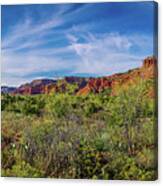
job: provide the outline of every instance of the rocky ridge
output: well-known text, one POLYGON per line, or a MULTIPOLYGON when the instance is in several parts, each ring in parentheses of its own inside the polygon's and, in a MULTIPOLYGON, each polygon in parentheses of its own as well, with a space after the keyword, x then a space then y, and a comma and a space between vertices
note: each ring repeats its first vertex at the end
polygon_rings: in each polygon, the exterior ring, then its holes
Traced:
MULTIPOLYGON (((105 90, 106 89, 111 89, 111 94, 114 95, 116 94, 118 87, 125 87, 123 88, 130 86, 130 85, 138 82, 138 80, 143 79, 145 80, 148 79, 155 77, 156 73, 156 67, 157 61, 155 57, 147 57, 147 58, 143 60, 143 65, 139 68, 134 69, 127 71, 129 72, 115 74, 108 76, 96 78, 91 78, 77 77, 73 76, 64 78, 59 80, 45 79, 34 80, 30 83, 24 84, 19 87, 14 89, 13 88, 11 92, 2 92, 4 93, 21 94, 26 95, 41 94, 45 94, 61 92, 66 92, 67 90, 68 85, 75 84, 77 87, 74 93, 77 95, 87 95, 92 92, 93 93, 99 93, 105 90)), ((1 88, 1 93, 2 91, 2 86, 1 88)))

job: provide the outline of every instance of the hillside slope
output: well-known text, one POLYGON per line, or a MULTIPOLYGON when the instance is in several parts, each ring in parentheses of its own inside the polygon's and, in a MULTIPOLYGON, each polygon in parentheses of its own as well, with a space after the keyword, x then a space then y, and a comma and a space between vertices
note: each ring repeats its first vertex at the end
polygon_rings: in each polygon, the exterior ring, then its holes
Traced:
POLYGON ((127 88, 130 85, 138 83, 141 79, 144 80, 146 80, 155 77, 156 73, 156 67, 157 61, 155 57, 149 57, 145 59, 144 59, 143 63, 141 67, 136 69, 130 70, 128 72, 116 74, 110 76, 98 78, 94 78, 90 79, 89 80, 86 86, 77 93, 77 95, 86 95, 92 92, 98 93, 104 90, 109 88, 112 90, 112 94, 115 95, 119 87, 123 88, 127 88))

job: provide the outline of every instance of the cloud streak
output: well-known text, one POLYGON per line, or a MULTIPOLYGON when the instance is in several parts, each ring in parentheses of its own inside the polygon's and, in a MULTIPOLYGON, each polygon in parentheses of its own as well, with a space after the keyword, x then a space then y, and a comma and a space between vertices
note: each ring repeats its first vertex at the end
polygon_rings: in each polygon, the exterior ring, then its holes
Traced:
MULTIPOLYGON (((49 13, 49 16, 35 22, 32 18, 33 17, 25 16, 26 18, 18 22, 11 27, 9 31, 2 39, 2 84, 13 85, 19 85, 24 82, 29 81, 36 78, 43 77, 51 78, 58 74, 62 76, 75 75, 82 75, 87 74, 90 76, 102 76, 124 71, 141 65, 141 61, 146 55, 150 55, 153 49, 152 41, 152 37, 149 35, 133 33, 128 34, 112 31, 99 32, 95 30, 104 23, 102 22, 98 23, 95 19, 89 22, 76 22, 74 18, 82 15, 93 5, 85 5, 74 8, 73 6, 67 6, 65 5, 58 8, 55 13, 49 13)), ((106 21, 105 16, 104 19, 106 21)))
MULTIPOLYGON (((81 62, 78 66, 76 70, 76 73, 87 73, 99 75, 107 75, 111 73, 116 73, 116 72, 128 70, 129 68, 133 68, 138 66, 140 65, 142 60, 145 56, 137 55, 131 53, 131 49, 136 45, 140 48, 144 48, 144 44, 142 42, 138 43, 136 42, 137 38, 138 37, 132 36, 128 37, 115 33, 106 34, 98 36, 93 35, 89 32, 85 37, 86 41, 87 42, 83 43, 78 42, 79 38, 75 38, 74 36, 68 36, 69 39, 71 44, 71 47, 80 58, 81 62)), ((143 40, 144 36, 140 36, 142 37, 141 39, 143 40)))

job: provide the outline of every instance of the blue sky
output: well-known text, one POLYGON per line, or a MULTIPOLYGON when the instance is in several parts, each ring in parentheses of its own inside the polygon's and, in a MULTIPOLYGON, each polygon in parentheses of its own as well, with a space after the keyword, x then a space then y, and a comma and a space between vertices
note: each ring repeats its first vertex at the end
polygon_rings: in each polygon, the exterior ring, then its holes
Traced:
POLYGON ((1 35, 2 61, 2 84, 16 86, 34 79, 47 78, 57 78, 67 76, 104 76, 119 72, 123 72, 129 69, 137 67, 141 65, 142 59, 149 55, 153 55, 154 13, 154 8, 155 4, 152 2, 137 2, 133 3, 123 3, 73 4, 15 5, 3 5, 1 10, 2 18, 1 22, 2 26, 1 35))

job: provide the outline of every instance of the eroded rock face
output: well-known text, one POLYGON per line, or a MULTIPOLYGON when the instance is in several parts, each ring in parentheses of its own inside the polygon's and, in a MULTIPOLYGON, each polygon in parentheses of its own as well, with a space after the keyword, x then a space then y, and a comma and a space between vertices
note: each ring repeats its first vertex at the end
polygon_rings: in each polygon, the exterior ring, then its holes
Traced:
POLYGON ((17 94, 22 94, 26 95, 37 94, 46 93, 46 86, 51 85, 49 84, 54 85, 56 84, 56 81, 55 80, 43 79, 38 79, 40 80, 35 80, 30 83, 29 83, 22 85, 16 89, 14 93, 17 94))
POLYGON ((107 88, 111 88, 112 86, 112 81, 107 78, 103 77, 105 78, 90 78, 88 81, 87 85, 82 89, 81 88, 77 94, 78 95, 86 95, 91 92, 95 93, 99 93, 107 88))
POLYGON ((86 86, 78 91, 77 95, 86 95, 90 93, 91 92, 98 93, 108 88, 111 88, 112 90, 112 95, 116 95, 116 91, 117 87, 124 86, 129 86, 137 82, 139 78, 140 79, 148 79, 156 76, 156 71, 157 59, 154 57, 149 57, 145 59, 144 59, 142 67, 135 69, 127 71, 129 72, 116 74, 110 76, 99 78, 95 78, 89 79, 89 80, 86 86))
POLYGON ((147 68, 152 66, 155 65, 156 65, 157 61, 158 60, 154 57, 146 57, 148 58, 144 59, 143 63, 143 67, 147 68))
POLYGON ((66 77, 63 79, 56 81, 58 80, 45 79, 35 80, 30 83, 29 83, 22 85, 14 91, 14 94, 23 94, 27 95, 34 94, 46 94, 60 92, 65 92, 67 91, 66 86, 67 88, 67 84, 73 84, 75 83, 78 87, 76 91, 74 92, 78 95, 86 95, 92 92, 93 93, 99 93, 105 90, 106 89, 110 88, 112 92, 112 95, 116 95, 117 87, 124 86, 128 87, 132 84, 136 83, 138 79, 147 79, 155 76, 156 72, 155 68, 157 63, 157 59, 154 57, 149 57, 145 59, 144 59, 142 67, 135 69, 127 71, 129 72, 124 73, 114 74, 110 76, 103 77, 97 78, 90 78, 76 77, 72 76, 70 77, 66 77))

